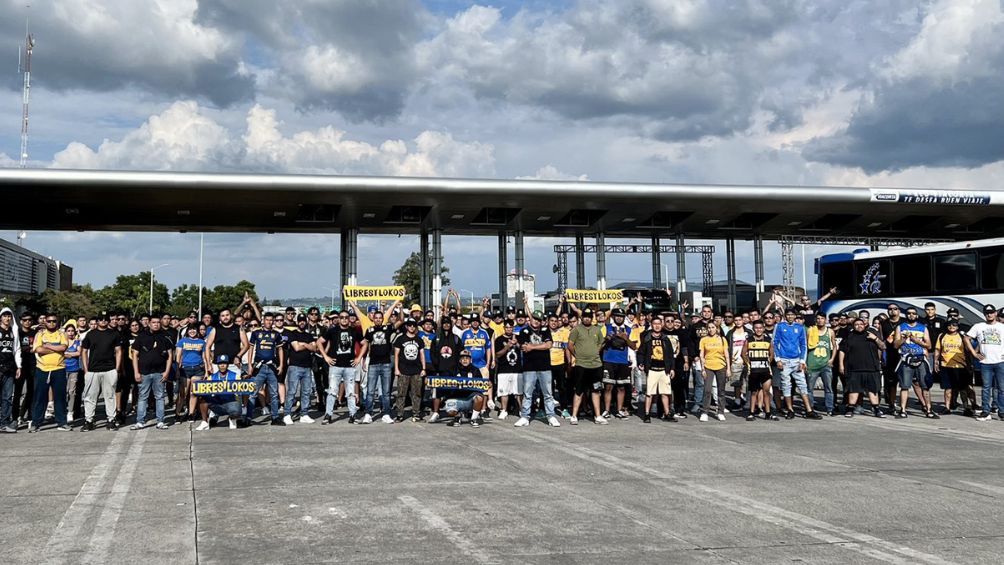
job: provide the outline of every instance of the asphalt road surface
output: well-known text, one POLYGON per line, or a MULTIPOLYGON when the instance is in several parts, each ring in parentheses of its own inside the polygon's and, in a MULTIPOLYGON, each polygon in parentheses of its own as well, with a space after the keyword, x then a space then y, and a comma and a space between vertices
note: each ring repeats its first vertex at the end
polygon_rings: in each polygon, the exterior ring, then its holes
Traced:
POLYGON ((0 437, 0 545, 5 563, 176 563, 525 564, 619 563, 896 563, 900 564, 1001 563, 1004 544, 1004 421, 980 422, 954 415, 935 421, 914 417, 904 421, 865 417, 749 423, 731 415, 726 422, 642 423, 636 419, 550 428, 538 420, 522 430, 495 419, 478 428, 421 423, 350 425, 345 419, 329 426, 298 424, 286 428, 260 425, 231 432, 225 424, 202 433, 183 423, 166 430, 23 433, 0 437))

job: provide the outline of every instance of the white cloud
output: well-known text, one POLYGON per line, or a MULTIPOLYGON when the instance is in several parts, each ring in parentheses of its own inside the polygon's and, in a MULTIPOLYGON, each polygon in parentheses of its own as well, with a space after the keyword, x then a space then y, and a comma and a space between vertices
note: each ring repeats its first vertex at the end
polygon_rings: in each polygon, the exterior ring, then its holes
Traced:
POLYGON ((568 174, 561 171, 552 165, 549 164, 538 169, 534 175, 528 176, 518 176, 516 180, 554 180, 577 181, 588 181, 589 177, 585 174, 578 175, 568 174))
POLYGON ((487 143, 458 141, 448 133, 424 130, 410 143, 400 140, 388 140, 378 145, 349 139, 346 132, 331 126, 284 135, 275 111, 256 105, 247 112, 245 132, 232 132, 202 110, 196 102, 186 101, 175 103, 117 141, 105 140, 96 150, 75 141, 56 154, 51 165, 55 168, 90 169, 133 169, 202 171, 227 170, 406 176, 486 177, 494 174, 494 147, 487 143))

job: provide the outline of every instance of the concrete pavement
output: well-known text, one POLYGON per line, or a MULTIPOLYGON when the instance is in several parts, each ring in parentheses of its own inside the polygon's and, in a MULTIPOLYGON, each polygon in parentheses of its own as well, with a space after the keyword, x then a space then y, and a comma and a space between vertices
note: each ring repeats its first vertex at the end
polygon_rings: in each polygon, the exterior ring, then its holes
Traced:
POLYGON ((561 564, 621 561, 633 563, 999 563, 1004 541, 1004 421, 981 423, 961 416, 903 421, 865 417, 749 423, 731 415, 726 422, 641 423, 637 418, 600 427, 589 422, 553 429, 538 421, 523 430, 494 419, 479 429, 420 423, 350 425, 344 420, 331 425, 257 426, 230 432, 225 425, 200 433, 183 423, 168 430, 21 433, 0 437, 0 498, 5 516, 0 536, 6 563, 408 563, 561 564))

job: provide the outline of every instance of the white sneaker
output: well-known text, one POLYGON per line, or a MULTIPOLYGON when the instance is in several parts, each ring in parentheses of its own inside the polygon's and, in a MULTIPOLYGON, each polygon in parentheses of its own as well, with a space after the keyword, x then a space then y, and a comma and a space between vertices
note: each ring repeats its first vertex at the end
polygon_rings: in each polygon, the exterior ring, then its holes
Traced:
POLYGON ((595 418, 594 419, 594 423, 604 425, 608 424, 608 420, 603 416, 602 415, 595 418))
POLYGON ((368 414, 366 414, 362 420, 362 424, 371 424, 373 421, 372 416, 368 414))
POLYGON ((699 419, 702 422, 708 422, 709 420, 708 416, 706 413, 702 413, 699 419))
POLYGON ((287 414, 283 418, 283 422, 288 426, 295 424, 291 416, 287 414))
POLYGON ((394 420, 388 415, 386 414, 382 416, 381 421, 386 424, 393 424, 394 420))
POLYGON ((210 425, 208 421, 202 420, 195 429, 195 431, 206 431, 210 429, 210 425))
POLYGON ((610 417, 611 416, 609 411, 605 410, 606 411, 603 411, 600 417, 606 419, 610 417))
POLYGON ((725 415, 720 413, 720 414, 717 415, 717 419, 720 421, 726 421, 726 419, 725 415))
POLYGON ((429 424, 439 421, 440 417, 439 413, 437 412, 433 412, 429 417, 427 421, 429 424))
POLYGON ((67 420, 68 422, 72 422, 75 418, 74 417, 74 413, 73 411, 69 411, 67 414, 67 420))
POLYGON ((262 411, 263 416, 271 416, 270 408, 268 407, 264 407, 263 406, 262 411))
POLYGON ((488 404, 489 411, 490 410, 495 410, 496 408, 496 404, 494 400, 493 399, 489 399, 487 404, 488 404))
POLYGON ((144 428, 145 426, 145 422, 136 422, 129 428, 132 430, 140 430, 144 428))
POLYGON ((556 416, 550 416, 548 419, 548 424, 553 427, 560 427, 560 422, 556 416))
POLYGON ((514 425, 514 427, 524 427, 528 426, 530 422, 527 418, 523 417, 521 417, 514 425))
POLYGON ((301 415, 300 419, 299 420, 300 423, 311 424, 315 422, 309 415, 301 415))
POLYGON ((728 408, 723 407, 723 411, 725 414, 729 414, 730 412, 728 408))
POLYGON ((161 430, 165 430, 169 429, 169 425, 168 425, 164 422, 160 422, 156 425, 156 429, 161 430))
POLYGON ((228 418, 229 429, 232 430, 236 430, 237 428, 237 420, 233 418, 228 418))
POLYGON ((570 424, 573 425, 577 425, 578 423, 578 418, 574 416, 571 416, 569 419, 570 424))
POLYGON ((502 410, 499 414, 498 418, 502 420, 506 420, 509 414, 508 413, 506 410, 502 410))

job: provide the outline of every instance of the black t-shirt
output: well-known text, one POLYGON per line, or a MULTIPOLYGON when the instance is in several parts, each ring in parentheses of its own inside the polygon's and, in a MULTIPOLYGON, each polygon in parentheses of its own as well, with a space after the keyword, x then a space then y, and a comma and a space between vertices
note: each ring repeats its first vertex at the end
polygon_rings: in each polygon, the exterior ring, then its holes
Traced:
POLYGON ((241 328, 235 324, 230 325, 232 326, 226 327, 219 325, 215 326, 213 333, 214 337, 213 346, 213 358, 222 355, 226 355, 232 360, 236 359, 242 346, 241 333, 241 328))
POLYGON ((20 347, 20 351, 22 367, 22 375, 32 375, 36 364, 35 357, 31 350, 33 345, 35 334, 34 330, 30 328, 26 331, 22 325, 19 329, 20 347))
MULTIPOLYGON (((550 371, 550 348, 527 351, 523 353, 523 367, 524 371, 550 371)), ((520 344, 540 345, 552 341, 551 331, 546 327, 542 326, 536 330, 528 325, 519 334, 518 338, 520 344)))
POLYGON ((391 355, 392 349, 391 340, 391 336, 393 332, 393 327, 387 324, 379 326, 374 325, 366 331, 365 338, 369 345, 369 356, 371 364, 386 364, 391 363, 391 355))
POLYGON ((523 369, 522 357, 519 340, 517 336, 511 336, 499 335, 494 342, 494 349, 496 356, 496 360, 497 370, 499 374, 521 373, 523 369), (504 354, 502 351, 510 341, 516 341, 504 354))
POLYGON ((881 321, 881 327, 882 331, 880 337, 886 341, 887 347, 885 351, 886 357, 886 364, 891 368, 899 364, 900 355, 898 349, 894 347, 892 343, 888 340, 889 336, 894 336, 897 327, 906 320, 903 316, 894 322, 888 319, 881 321))
POLYGON ((936 343, 940 335, 945 332, 946 319, 936 315, 932 318, 922 318, 921 320, 926 326, 928 330, 932 344, 936 343))
POLYGON ((432 351, 433 369, 436 375, 447 376, 454 376, 459 364, 459 356, 460 352, 463 348, 460 338, 451 332, 438 336, 433 345, 432 351))
POLYGON ((17 365, 16 355, 20 355, 20 345, 16 341, 13 326, 6 329, 0 329, 0 370, 7 372, 16 371, 17 365))
POLYGON ((324 336, 328 356, 334 358, 336 367, 351 367, 353 359, 355 358, 355 346, 362 341, 362 336, 359 329, 355 327, 342 328, 339 326, 329 328, 325 333, 324 336))
POLYGON ((166 369, 168 359, 174 351, 174 344, 163 331, 153 332, 147 329, 139 334, 131 346, 137 356, 139 370, 141 375, 156 373, 163 373, 166 369))
POLYGON ((844 368, 848 373, 857 371, 880 372, 881 368, 878 357, 879 349, 873 340, 868 339, 869 333, 881 339, 874 328, 869 328, 860 334, 852 330, 841 342, 840 350, 844 355, 844 368))
POLYGON ((292 344, 297 343, 312 343, 316 340, 311 333, 297 329, 288 333, 289 353, 289 365, 295 367, 308 368, 312 367, 312 360, 313 352, 306 350, 296 351, 292 344))
POLYGON ((103 330, 95 329, 88 332, 82 341, 81 348, 88 350, 88 372, 104 372, 116 369, 115 358, 115 348, 121 346, 121 333, 110 329, 103 330))
POLYGON ((401 374, 406 375, 418 375, 423 369, 422 364, 424 345, 422 338, 417 335, 413 337, 409 336, 405 333, 397 338, 394 344, 394 348, 399 351, 398 362, 398 369, 401 374))
POLYGON ((819 307, 814 303, 807 305, 800 305, 796 310, 803 318, 804 325, 809 326, 815 325, 815 317, 819 307))

